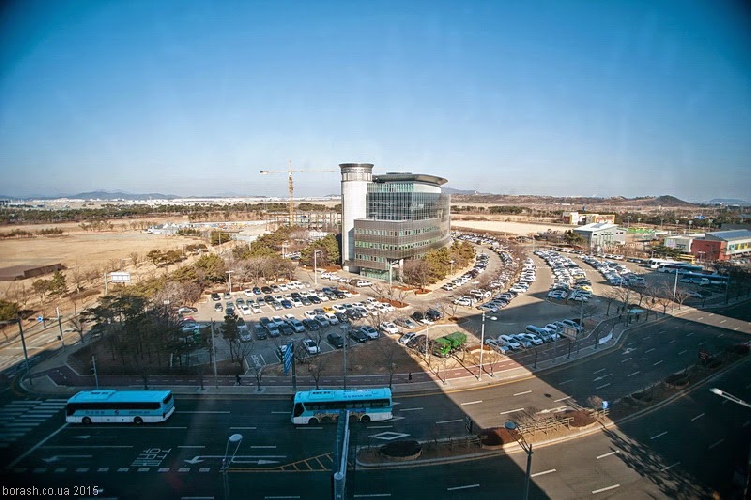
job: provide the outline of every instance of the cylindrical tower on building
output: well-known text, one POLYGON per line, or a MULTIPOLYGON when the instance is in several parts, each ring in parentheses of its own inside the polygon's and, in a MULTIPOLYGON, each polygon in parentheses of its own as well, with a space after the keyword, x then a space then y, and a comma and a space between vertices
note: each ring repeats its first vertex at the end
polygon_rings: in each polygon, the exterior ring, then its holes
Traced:
POLYGON ((342 239, 342 266, 345 271, 357 272, 354 262, 355 249, 354 244, 354 219, 367 218, 367 185, 372 182, 372 174, 373 164, 365 163, 344 163, 339 165, 341 171, 342 239))

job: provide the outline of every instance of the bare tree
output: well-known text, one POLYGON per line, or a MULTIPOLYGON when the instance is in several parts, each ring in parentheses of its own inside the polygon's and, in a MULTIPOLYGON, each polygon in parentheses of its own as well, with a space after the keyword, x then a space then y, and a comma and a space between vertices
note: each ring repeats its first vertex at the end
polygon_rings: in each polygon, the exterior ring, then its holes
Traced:
POLYGON ((141 255, 138 251, 134 251, 129 254, 130 258, 134 267, 135 268, 139 268, 138 267, 141 262, 141 255))
POLYGON ((376 350, 378 354, 378 358, 381 363, 381 367, 387 372, 389 381, 389 387, 391 390, 395 372, 398 367, 396 360, 403 350, 393 339, 383 338, 376 342, 376 350))
POLYGON ((666 314, 667 308, 673 303, 672 294, 672 290, 669 286, 665 285, 659 289, 657 294, 655 298, 656 303, 663 309, 663 314, 666 314))

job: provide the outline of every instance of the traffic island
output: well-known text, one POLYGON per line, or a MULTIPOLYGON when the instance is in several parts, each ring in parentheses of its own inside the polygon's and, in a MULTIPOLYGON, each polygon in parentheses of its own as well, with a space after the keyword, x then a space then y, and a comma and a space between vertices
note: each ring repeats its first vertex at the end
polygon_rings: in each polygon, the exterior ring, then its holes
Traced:
POLYGON ((380 447, 379 454, 387 460, 390 461, 400 462, 414 460, 420 457, 422 453, 422 446, 417 440, 399 440, 395 441, 392 441, 380 447))

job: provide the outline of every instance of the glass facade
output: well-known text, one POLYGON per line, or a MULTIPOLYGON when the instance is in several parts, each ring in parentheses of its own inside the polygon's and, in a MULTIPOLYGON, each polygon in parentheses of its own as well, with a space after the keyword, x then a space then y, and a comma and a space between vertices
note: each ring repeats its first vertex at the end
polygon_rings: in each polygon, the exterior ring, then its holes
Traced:
POLYGON ((393 263, 425 254, 429 250, 450 245, 450 195, 442 193, 440 186, 446 180, 436 177, 411 174, 386 174, 381 176, 374 176, 367 189, 367 218, 354 220, 354 235, 355 245, 354 254, 355 264, 360 267, 360 273, 373 278, 388 279, 389 269, 393 263))

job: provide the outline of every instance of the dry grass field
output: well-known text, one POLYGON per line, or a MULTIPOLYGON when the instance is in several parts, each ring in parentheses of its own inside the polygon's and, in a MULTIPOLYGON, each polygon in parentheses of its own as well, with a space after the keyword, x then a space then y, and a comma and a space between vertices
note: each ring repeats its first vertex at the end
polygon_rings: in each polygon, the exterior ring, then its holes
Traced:
POLYGON ((0 267, 7 267, 17 265, 33 265, 61 263, 68 268, 79 266, 104 266, 112 260, 127 259, 132 252, 138 252, 144 254, 153 249, 168 250, 182 248, 182 245, 199 241, 191 238, 150 234, 125 228, 129 221, 117 222, 113 231, 93 232, 85 232, 75 223, 40 225, 16 226, 3 228, 2 232, 9 232, 16 229, 36 233, 41 230, 51 228, 61 229, 64 234, 57 236, 45 236, 39 235, 29 238, 0 238, 0 267))

